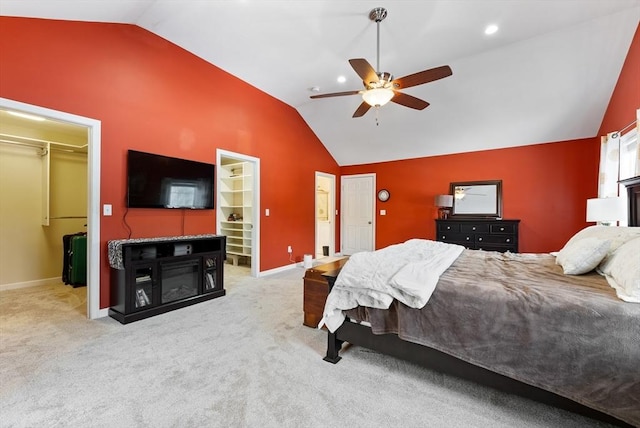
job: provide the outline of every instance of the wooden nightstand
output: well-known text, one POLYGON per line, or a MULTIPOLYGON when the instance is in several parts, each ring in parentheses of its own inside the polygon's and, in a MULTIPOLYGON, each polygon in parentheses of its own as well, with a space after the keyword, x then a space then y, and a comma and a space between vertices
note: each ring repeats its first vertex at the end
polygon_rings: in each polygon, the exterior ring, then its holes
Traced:
POLYGON ((306 270, 304 278, 304 287, 303 306, 304 316, 303 325, 316 328, 322 317, 325 304, 329 289, 327 281, 322 275, 336 271, 339 271, 349 258, 346 257, 329 263, 316 266, 306 270))

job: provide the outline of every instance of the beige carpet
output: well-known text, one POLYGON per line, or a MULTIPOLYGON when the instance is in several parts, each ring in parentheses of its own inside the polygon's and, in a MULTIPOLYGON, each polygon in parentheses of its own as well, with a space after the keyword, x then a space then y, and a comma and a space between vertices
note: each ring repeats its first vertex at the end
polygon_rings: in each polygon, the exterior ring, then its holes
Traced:
POLYGON ((349 348, 338 365, 323 362, 327 333, 302 326, 302 268, 258 279, 242 275, 248 268, 225 265, 227 296, 126 325, 109 318, 92 321, 85 319, 84 290, 62 285, 0 292, 0 427, 9 427, 366 427, 377 426, 422 427, 584 427, 605 425, 561 410, 505 394, 356 347, 349 348))

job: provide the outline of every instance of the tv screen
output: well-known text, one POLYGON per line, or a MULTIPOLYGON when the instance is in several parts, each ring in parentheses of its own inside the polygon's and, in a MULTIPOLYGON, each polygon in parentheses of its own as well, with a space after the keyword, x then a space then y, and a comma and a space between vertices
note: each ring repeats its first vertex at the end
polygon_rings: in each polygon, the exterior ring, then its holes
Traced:
POLYGON ((211 164, 148 153, 133 150, 129 150, 127 160, 127 206, 131 208, 166 208, 189 209, 214 209, 214 184, 215 166, 211 164))

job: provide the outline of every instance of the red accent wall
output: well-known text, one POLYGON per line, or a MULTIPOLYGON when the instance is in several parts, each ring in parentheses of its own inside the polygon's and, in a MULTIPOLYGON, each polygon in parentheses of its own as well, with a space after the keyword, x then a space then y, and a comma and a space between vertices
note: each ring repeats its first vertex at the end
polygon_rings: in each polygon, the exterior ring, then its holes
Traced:
POLYGON ((607 109, 598 134, 601 136, 618 130, 636 120, 636 111, 640 106, 640 24, 636 30, 634 37, 622 69, 617 83, 607 109))
POLYGON ((569 236, 585 226, 586 199, 594 196, 597 192, 597 170, 599 151, 599 140, 594 138, 551 144, 543 144, 521 147, 431 157, 366 165, 342 167, 341 175, 375 173, 377 189, 387 188, 393 196, 385 203, 377 201, 376 236, 376 247, 379 248, 415 237, 435 239, 435 219, 438 214, 433 202, 436 195, 449 193, 449 183, 453 181, 503 180, 503 219, 520 219, 520 252, 546 252, 560 249, 569 236), (378 215, 381 208, 386 210, 386 216, 378 215))
MULTIPOLYGON (((286 246, 293 246, 295 260, 301 260, 304 253, 314 253, 315 170, 339 175, 337 163, 294 109, 167 41, 139 27, 128 25, 0 17, 0 96, 6 98, 100 120, 102 124, 101 175, 101 203, 113 203, 113 217, 101 217, 101 307, 109 307, 109 267, 106 254, 106 241, 128 237, 122 221, 125 210, 127 148, 215 163, 217 148, 261 158, 261 271, 290 264, 286 246), (270 208, 270 217, 264 217, 264 208, 270 208)), ((133 230, 133 237, 170 236, 216 232, 215 211, 186 211, 176 210, 130 209, 126 219, 133 230)))

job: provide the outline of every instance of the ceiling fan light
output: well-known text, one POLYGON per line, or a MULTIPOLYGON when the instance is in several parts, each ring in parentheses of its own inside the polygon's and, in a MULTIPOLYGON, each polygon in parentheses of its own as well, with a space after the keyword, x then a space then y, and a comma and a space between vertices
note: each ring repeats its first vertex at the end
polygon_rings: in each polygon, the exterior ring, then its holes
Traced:
POLYGON ((386 88, 376 88, 374 89, 370 89, 364 92, 362 95, 363 100, 368 104, 374 107, 382 106, 386 104, 393 98, 394 94, 393 90, 386 88))

